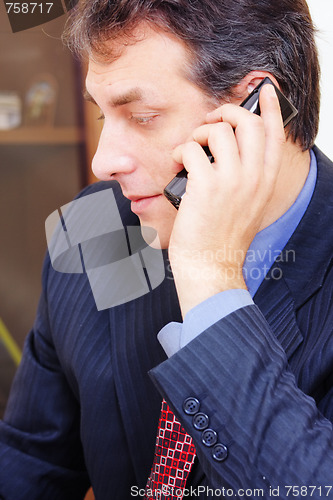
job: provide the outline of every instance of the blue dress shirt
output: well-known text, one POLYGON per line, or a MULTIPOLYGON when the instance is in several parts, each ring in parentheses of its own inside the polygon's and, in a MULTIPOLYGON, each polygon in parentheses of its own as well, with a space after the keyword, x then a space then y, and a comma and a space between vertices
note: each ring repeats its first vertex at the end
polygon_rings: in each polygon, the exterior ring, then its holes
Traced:
POLYGON ((317 177, 317 162, 314 154, 311 149, 311 160, 309 173, 305 183, 295 202, 282 216, 269 226, 257 233, 248 250, 243 267, 243 276, 248 290, 232 289, 217 294, 204 301, 193 308, 187 313, 182 324, 174 322, 168 324, 158 333, 158 339, 169 358, 189 342, 219 320, 238 309, 254 303, 252 299, 275 260, 279 259, 280 254, 295 230, 303 216, 309 204, 313 194, 317 177))

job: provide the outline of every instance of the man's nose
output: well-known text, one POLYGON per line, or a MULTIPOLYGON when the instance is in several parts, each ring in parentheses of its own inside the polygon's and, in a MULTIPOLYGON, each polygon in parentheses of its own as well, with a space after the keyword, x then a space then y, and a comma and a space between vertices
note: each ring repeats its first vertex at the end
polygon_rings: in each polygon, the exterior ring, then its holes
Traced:
POLYGON ((129 138, 121 133, 104 126, 100 138, 97 150, 92 161, 92 170, 96 177, 103 180, 117 179, 118 174, 128 174, 134 171, 135 167, 134 159, 131 153, 129 138))

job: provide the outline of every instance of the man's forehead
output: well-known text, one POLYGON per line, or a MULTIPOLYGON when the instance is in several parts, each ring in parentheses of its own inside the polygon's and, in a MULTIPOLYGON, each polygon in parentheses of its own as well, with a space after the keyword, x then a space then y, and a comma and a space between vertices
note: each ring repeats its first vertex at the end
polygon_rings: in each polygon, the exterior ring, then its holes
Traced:
POLYGON ((161 29, 159 27, 153 28, 146 23, 141 23, 133 32, 130 36, 120 35, 113 39, 106 40, 100 47, 100 51, 91 53, 89 57, 89 68, 94 74, 102 76, 105 71, 116 69, 124 64, 140 70, 140 67, 145 67, 152 71, 165 63, 164 71, 174 71, 184 76, 186 71, 192 64, 192 57, 187 46, 184 42, 171 33, 161 29))
POLYGON ((130 33, 120 33, 118 36, 112 37, 98 44, 96 50, 91 52, 89 56, 89 62, 95 63, 101 66, 106 66, 117 60, 123 55, 127 48, 135 46, 148 39, 155 38, 159 36, 167 37, 172 34, 168 35, 165 30, 161 30, 158 26, 153 27, 152 25, 146 22, 141 22, 133 28, 130 33))
MULTIPOLYGON (((111 101, 116 106, 129 102, 149 100, 161 94, 168 94, 168 90, 181 83, 184 79, 188 81, 186 54, 182 44, 176 44, 171 40, 169 46, 167 34, 162 40, 155 34, 155 38, 147 38, 124 47, 119 57, 101 61, 91 56, 89 63, 86 84, 88 92, 85 97, 90 101, 94 101, 89 95, 89 91, 94 98, 96 91, 103 90, 111 101)), ((111 48, 114 41, 110 42, 111 48)))

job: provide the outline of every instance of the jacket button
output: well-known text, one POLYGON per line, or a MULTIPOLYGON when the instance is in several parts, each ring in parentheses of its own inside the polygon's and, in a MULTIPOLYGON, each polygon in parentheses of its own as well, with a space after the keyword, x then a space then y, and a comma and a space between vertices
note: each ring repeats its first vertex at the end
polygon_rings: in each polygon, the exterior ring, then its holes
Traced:
POLYGON ((213 429, 209 428, 205 430, 204 430, 201 437, 202 441, 205 446, 210 447, 216 444, 217 442, 217 434, 213 429))
POLYGON ((194 415, 198 412, 200 407, 200 403, 196 398, 192 397, 190 397, 185 400, 183 404, 183 411, 188 415, 194 415))
POLYGON ((209 423, 209 417, 204 413, 200 413, 202 412, 198 413, 193 417, 193 425, 195 429, 199 430, 203 430, 207 428, 209 423))
POLYGON ((228 450, 226 446, 220 443, 219 443, 215 445, 212 451, 212 455, 214 460, 218 462, 222 462, 227 458, 228 454, 228 450))

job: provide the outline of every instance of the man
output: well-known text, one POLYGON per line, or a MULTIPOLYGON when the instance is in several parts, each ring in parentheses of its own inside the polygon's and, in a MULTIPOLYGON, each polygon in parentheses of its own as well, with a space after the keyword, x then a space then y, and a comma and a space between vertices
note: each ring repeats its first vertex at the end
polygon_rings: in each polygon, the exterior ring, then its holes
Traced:
MULTIPOLYGON (((27 339, 24 355, 1 428, 0 494, 6 499, 80 499, 91 483, 97 499, 158 498, 265 497, 332 497, 333 444, 332 357, 332 243, 333 180, 332 165, 313 144, 318 124, 319 96, 319 71, 310 16, 305 1, 242 0, 154 1, 123 0, 115 3, 98 0, 81 4, 71 19, 70 42, 90 56, 86 83, 88 95, 100 108, 105 122, 92 169, 106 183, 89 187, 83 195, 113 186, 124 225, 139 223, 156 229, 161 247, 167 248, 175 282, 169 279, 145 296, 109 310, 97 311, 85 276, 57 273, 46 259, 43 277, 43 292, 34 328, 27 339), (164 485, 154 485, 154 448, 162 398, 166 400, 171 421, 174 414, 193 441, 196 456, 181 492, 170 487, 174 463, 162 465, 164 485), (260 95, 260 118, 237 105, 268 75, 298 109, 298 116, 284 131, 278 101, 272 85, 265 85, 260 95), (188 172, 187 190, 178 212, 163 195, 163 188, 184 166, 188 172), (215 160, 211 165, 202 147, 208 145, 215 160)), ((160 456, 170 457, 172 437, 159 450, 160 456)))

